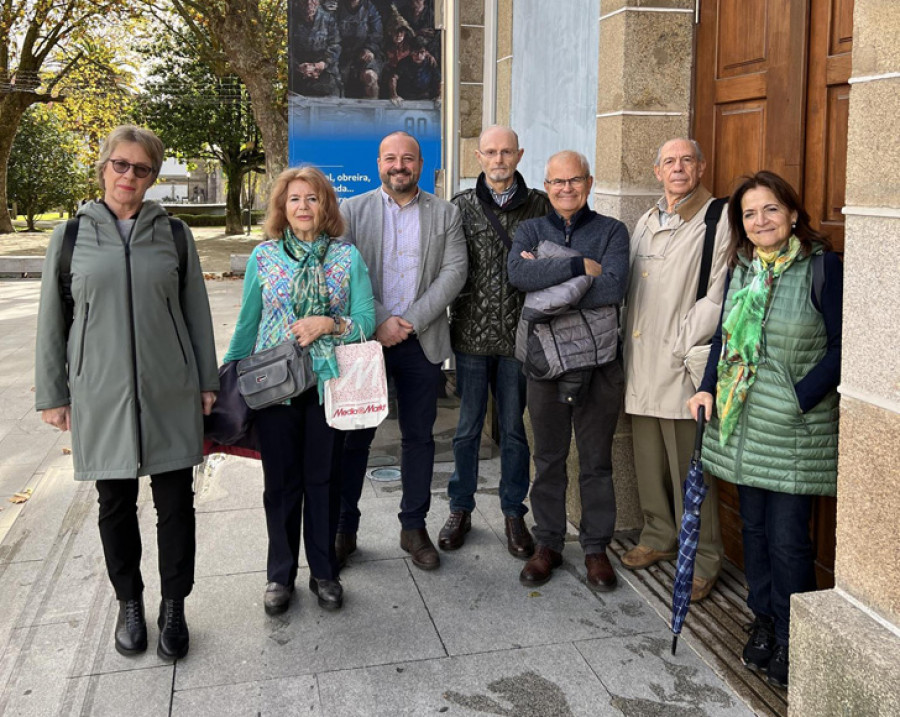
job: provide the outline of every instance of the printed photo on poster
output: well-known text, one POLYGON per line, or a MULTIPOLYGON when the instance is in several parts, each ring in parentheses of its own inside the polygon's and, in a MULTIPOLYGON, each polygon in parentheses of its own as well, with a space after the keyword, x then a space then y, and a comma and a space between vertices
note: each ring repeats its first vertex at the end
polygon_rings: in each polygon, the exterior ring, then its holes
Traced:
POLYGON ((435 28, 434 0, 289 0, 289 102, 290 124, 289 158, 291 165, 310 163, 320 167, 333 182, 340 198, 350 196, 379 186, 374 164, 379 140, 391 131, 404 130, 415 136, 422 146, 425 167, 420 184, 426 191, 434 191, 434 172, 440 165, 441 35, 435 28))

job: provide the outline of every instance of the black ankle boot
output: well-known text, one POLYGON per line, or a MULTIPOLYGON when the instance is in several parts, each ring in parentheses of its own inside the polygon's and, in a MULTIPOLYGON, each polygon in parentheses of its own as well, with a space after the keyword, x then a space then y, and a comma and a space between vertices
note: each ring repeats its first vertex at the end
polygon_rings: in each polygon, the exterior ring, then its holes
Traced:
POLYGON ((184 614, 184 600, 169 599, 165 598, 161 601, 158 622, 158 626, 160 630, 157 653, 160 658, 167 661, 171 661, 185 657, 189 648, 189 633, 184 614))
POLYGON ((135 655, 144 652, 147 648, 147 631, 144 613, 143 599, 119 600, 119 611, 115 631, 115 648, 121 654, 127 656, 135 655))

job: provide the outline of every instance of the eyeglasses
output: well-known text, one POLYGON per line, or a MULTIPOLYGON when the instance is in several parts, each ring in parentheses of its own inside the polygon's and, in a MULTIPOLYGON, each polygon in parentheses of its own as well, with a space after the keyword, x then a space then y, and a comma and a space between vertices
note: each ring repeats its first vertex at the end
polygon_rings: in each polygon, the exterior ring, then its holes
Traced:
POLYGON ((574 188, 579 188, 586 182, 587 178, 586 176, 577 176, 566 179, 553 178, 555 179, 546 179, 544 183, 554 188, 562 188, 569 184, 574 188))
POLYGON ((478 150, 481 155, 487 158, 492 159, 499 155, 504 159, 510 159, 519 153, 515 150, 510 150, 504 149, 499 151, 491 149, 483 151, 478 150))
POLYGON ((125 174, 129 169, 132 169, 135 177, 140 178, 146 178, 152 172, 152 168, 146 165, 140 164, 135 164, 119 159, 111 159, 110 163, 114 171, 119 174, 125 174))

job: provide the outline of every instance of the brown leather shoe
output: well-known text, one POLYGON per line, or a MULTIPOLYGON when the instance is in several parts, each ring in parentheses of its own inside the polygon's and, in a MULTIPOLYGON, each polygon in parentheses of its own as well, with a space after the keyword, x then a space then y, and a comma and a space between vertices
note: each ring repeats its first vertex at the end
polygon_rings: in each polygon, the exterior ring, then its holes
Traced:
POLYGON ((625 553, 621 558, 621 564, 626 568, 630 570, 635 570, 647 568, 662 560, 671 560, 678 556, 676 551, 671 552, 659 551, 644 545, 640 544, 625 553))
POLYGON ((438 544, 441 549, 447 551, 455 550, 461 547, 465 541, 465 536, 471 529, 471 513, 467 511, 457 510, 453 510, 439 533, 439 539, 438 544))
POLYGON ((717 578, 708 579, 698 576, 694 576, 692 583, 692 588, 690 600, 693 603, 698 602, 706 598, 712 590, 716 582, 717 578))
POLYGON ((437 569, 440 564, 440 557, 425 528, 415 530, 401 530, 400 547, 410 554, 412 562, 415 566, 423 570, 430 570, 437 569))
POLYGON ((544 545, 538 545, 533 555, 528 561, 520 573, 519 580, 522 585, 529 587, 536 587, 545 584, 551 577, 553 569, 560 566, 563 562, 561 553, 555 551, 544 545))
POLYGON ((531 557, 534 553, 535 548, 533 539, 522 517, 511 517, 507 516, 505 519, 505 531, 507 539, 507 545, 509 553, 514 557, 525 560, 531 557))
POLYGON ((587 569, 587 579, 590 585, 599 591, 604 592, 614 590, 617 584, 617 577, 605 552, 588 554, 585 557, 585 565, 587 569))
POLYGON ((341 568, 345 567, 349 555, 356 551, 357 547, 357 538, 356 533, 337 533, 335 541, 335 549, 338 563, 341 568))

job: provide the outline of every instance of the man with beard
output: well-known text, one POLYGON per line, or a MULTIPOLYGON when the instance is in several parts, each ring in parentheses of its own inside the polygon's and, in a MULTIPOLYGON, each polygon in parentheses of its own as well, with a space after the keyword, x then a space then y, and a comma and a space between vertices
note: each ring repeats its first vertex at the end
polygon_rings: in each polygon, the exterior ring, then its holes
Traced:
POLYGON ((527 187, 524 178, 515 170, 525 150, 519 148, 518 135, 509 127, 495 126, 483 130, 475 153, 482 170, 474 188, 457 194, 452 201, 460 209, 470 260, 467 282, 451 309, 451 339, 456 358, 457 387, 461 402, 458 426, 453 442, 455 469, 447 487, 451 513, 439 535, 439 547, 444 550, 460 549, 470 528, 478 477, 478 457, 489 391, 493 393, 500 434, 501 470, 499 493, 501 511, 504 516, 508 550, 515 558, 528 559, 535 548, 523 518, 527 510, 524 503, 529 487, 530 454, 523 419, 526 402, 526 381, 521 364, 515 357, 515 334, 525 295, 510 284, 507 275, 507 256, 519 224, 525 220, 546 215, 551 208, 546 193, 527 187))
POLYGON ((340 94, 340 86, 338 70, 338 60, 340 53, 340 39, 335 18, 331 13, 319 6, 319 0, 299 0, 293 7, 291 31, 291 92, 312 97, 336 96, 340 94))
MULTIPOLYGON (((347 225, 343 239, 357 245, 371 273, 376 314, 376 338, 384 348, 385 367, 396 387, 399 425, 402 438, 401 469, 402 494, 399 517, 401 525, 400 544, 417 567, 426 571, 439 567, 440 559, 425 527, 430 505, 435 446, 432 432, 437 412, 437 398, 443 377, 441 365, 451 354, 447 308, 460 292, 467 274, 467 252, 458 208, 417 187, 424 161, 417 140, 404 131, 387 135, 380 144, 377 162, 382 187, 345 201, 341 208, 347 225)), ((360 515, 358 504, 364 482, 369 450, 376 429, 346 432, 343 452, 341 513, 335 547, 341 564, 356 548, 360 515)))

